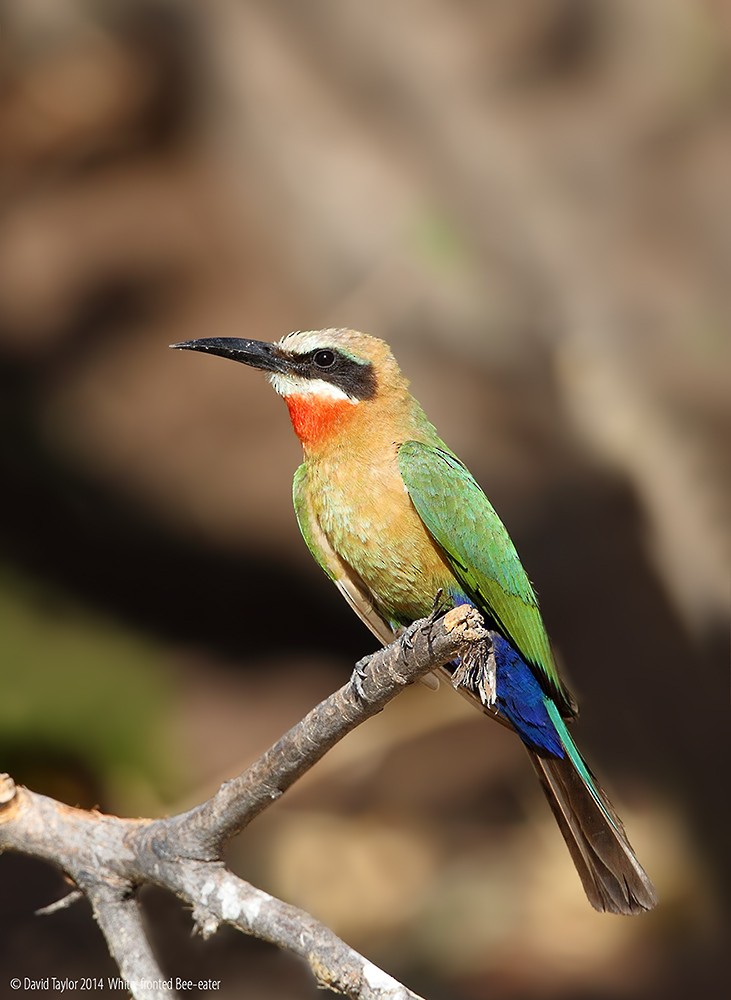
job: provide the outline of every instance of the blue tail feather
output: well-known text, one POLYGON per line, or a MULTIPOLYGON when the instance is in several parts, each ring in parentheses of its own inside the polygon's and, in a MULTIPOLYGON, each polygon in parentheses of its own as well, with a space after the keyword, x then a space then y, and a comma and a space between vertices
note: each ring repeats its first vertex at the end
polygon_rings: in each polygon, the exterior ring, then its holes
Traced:
POLYGON ((563 742, 549 711, 550 700, 530 668, 502 635, 493 635, 493 649, 496 666, 496 705, 500 712, 509 720, 524 743, 538 754, 549 754, 562 760, 566 753, 563 742))
MULTIPOLYGON (((495 706, 501 716, 509 721, 525 744, 590 901, 597 910, 626 914, 643 912, 657 905, 655 890, 632 850, 620 821, 607 797, 592 775, 571 736, 558 708, 531 669, 507 639, 490 629, 494 663, 495 706)), ((484 691, 476 679, 476 686, 466 688, 482 704, 484 691)), ((457 603, 471 603, 462 592, 452 595, 457 603)))
MULTIPOLYGON (((534 672, 506 638, 491 630, 496 677, 496 706, 501 714, 508 719, 525 744, 536 753, 564 759, 566 755, 566 748, 552 716, 560 717, 548 694, 544 691, 534 672), (551 714, 549 707, 556 710, 551 714)), ((456 604, 474 604, 461 590, 454 590, 451 595, 456 604)))
POLYGON ((492 638, 496 662, 496 703, 501 713, 508 718, 525 744, 540 756, 550 756, 560 759, 569 758, 589 793, 611 826, 617 829, 615 818, 608 809, 583 758, 575 744, 555 704, 541 688, 533 673, 514 649, 502 636, 497 635, 492 638))

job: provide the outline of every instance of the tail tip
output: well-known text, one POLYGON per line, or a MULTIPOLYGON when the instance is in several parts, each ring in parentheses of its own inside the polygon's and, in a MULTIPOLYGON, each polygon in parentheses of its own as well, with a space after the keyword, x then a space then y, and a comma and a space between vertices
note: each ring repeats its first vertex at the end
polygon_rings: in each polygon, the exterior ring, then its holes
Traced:
POLYGON ((598 912, 606 912, 621 915, 636 915, 650 911, 657 906, 658 899, 655 887, 643 871, 635 873, 637 877, 632 880, 632 885, 625 876, 609 884, 605 880, 600 887, 594 885, 591 890, 586 886, 587 894, 592 905, 598 912))

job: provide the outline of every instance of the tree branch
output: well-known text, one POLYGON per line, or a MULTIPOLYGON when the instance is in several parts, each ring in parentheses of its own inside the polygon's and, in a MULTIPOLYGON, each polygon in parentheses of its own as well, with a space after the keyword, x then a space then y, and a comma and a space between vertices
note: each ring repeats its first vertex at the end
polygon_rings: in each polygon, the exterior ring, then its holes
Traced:
POLYGON ((351 730, 380 711, 405 686, 456 657, 467 655, 487 638, 479 613, 464 605, 436 620, 434 615, 413 625, 399 639, 360 663, 349 683, 319 704, 239 776, 225 783, 212 798, 186 813, 160 820, 132 820, 76 809, 15 785, 7 775, 0 776, 0 849, 14 850, 52 863, 64 870, 91 902, 94 915, 134 996, 167 1000, 173 996, 146 940, 134 891, 146 882, 170 890, 193 907, 194 920, 205 937, 211 935, 223 921, 244 932, 285 948, 305 958, 318 983, 358 1000, 420 1000, 416 995, 361 956, 311 916, 251 886, 231 873, 220 860, 223 846, 320 759, 351 730))
POLYGON ((322 702, 285 734, 247 770, 222 786, 213 798, 173 820, 164 821, 167 830, 176 825, 179 844, 191 856, 205 860, 219 855, 222 842, 240 831, 261 811, 274 801, 348 733, 381 710, 404 687, 463 652, 466 646, 486 636, 480 617, 473 609, 463 606, 447 613, 435 628, 433 619, 422 620, 409 627, 397 641, 367 658, 367 671, 361 680, 358 665, 350 682, 322 702))
POLYGON ((118 964, 122 978, 126 981, 135 1000, 174 1000, 175 994, 166 984, 166 978, 157 963, 145 934, 138 902, 131 894, 131 886, 115 886, 95 878, 86 890, 96 920, 106 939, 111 955, 118 964))

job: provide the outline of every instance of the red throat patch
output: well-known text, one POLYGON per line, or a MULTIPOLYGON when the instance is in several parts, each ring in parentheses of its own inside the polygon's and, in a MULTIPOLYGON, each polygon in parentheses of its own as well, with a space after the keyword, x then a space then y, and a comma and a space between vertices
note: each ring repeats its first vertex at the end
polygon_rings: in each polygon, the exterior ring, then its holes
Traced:
POLYGON ((324 399, 320 397, 308 395, 292 395, 285 398, 294 430, 303 445, 316 446, 324 443, 343 426, 356 409, 355 405, 344 399, 324 399))

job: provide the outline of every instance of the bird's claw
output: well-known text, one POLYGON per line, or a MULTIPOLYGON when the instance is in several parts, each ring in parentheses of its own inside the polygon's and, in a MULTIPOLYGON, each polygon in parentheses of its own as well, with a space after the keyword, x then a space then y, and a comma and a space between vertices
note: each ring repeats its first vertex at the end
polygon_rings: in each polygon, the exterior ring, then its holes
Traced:
POLYGON ((366 699, 363 683, 368 673, 369 664, 373 654, 369 654, 357 662, 351 674, 350 682, 356 695, 357 699, 362 701, 366 699))
POLYGON ((413 636, 417 630, 415 622, 408 626, 402 626, 395 630, 394 637, 400 642, 402 654, 404 648, 411 652, 414 647, 413 636))
POLYGON ((444 592, 442 588, 437 590, 434 599, 432 609, 426 620, 428 627, 432 626, 441 615, 443 608, 443 602, 444 592))

